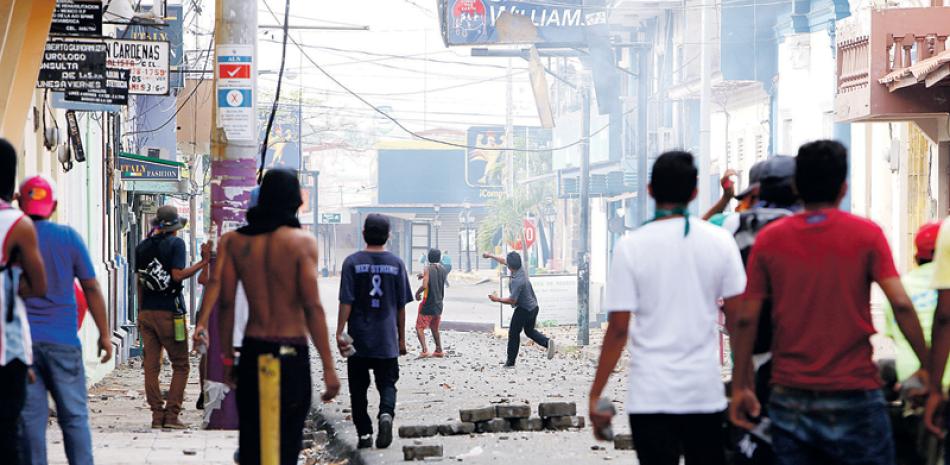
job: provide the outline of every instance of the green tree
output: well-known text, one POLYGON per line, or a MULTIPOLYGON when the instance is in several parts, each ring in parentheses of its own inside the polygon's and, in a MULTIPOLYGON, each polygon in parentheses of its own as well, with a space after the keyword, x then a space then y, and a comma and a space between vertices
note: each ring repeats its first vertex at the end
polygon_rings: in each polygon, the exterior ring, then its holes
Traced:
POLYGON ((485 250, 492 250, 495 245, 492 241, 498 230, 502 230, 502 243, 508 243, 515 242, 522 239, 523 223, 526 216, 540 216, 544 199, 554 192, 551 182, 539 182, 532 184, 520 186, 511 194, 490 201, 488 205, 488 214, 479 224, 477 241, 480 249, 485 250))

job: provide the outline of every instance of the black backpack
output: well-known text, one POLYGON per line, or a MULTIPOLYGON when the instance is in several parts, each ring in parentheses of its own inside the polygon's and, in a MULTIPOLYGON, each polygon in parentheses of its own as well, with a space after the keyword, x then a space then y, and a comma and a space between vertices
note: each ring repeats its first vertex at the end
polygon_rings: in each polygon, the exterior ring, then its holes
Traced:
POLYGON ((171 269, 162 256, 162 246, 168 236, 158 235, 149 238, 142 242, 136 249, 136 267, 139 283, 146 289, 154 293, 167 296, 177 296, 182 293, 183 285, 172 278, 171 269))

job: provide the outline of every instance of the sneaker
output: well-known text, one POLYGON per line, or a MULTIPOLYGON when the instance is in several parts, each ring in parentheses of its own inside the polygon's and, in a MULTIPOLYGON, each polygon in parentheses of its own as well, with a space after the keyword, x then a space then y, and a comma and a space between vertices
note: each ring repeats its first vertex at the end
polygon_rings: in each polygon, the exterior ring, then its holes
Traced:
POLYGON ((367 434, 369 435, 360 436, 358 440, 357 449, 364 449, 372 447, 373 441, 372 434, 367 434))
POLYGON ((165 417, 163 428, 168 429, 182 430, 190 428, 188 427, 190 426, 182 422, 177 417, 171 418, 165 417))
POLYGON ((547 349, 547 357, 549 360, 554 358, 556 351, 556 347, 555 340, 553 339, 549 339, 547 349))
POLYGON ((389 414, 382 414, 379 419, 379 430, 375 446, 379 449, 384 449, 389 447, 392 442, 393 436, 392 438, 393 417, 389 414))

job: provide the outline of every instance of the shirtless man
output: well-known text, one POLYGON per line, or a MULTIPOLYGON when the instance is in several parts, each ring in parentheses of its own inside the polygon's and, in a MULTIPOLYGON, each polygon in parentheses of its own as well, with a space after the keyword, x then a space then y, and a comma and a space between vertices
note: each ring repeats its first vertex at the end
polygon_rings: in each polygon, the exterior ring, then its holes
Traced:
POLYGON ((311 388, 308 340, 309 335, 321 358, 325 384, 322 401, 331 401, 337 394, 340 387, 329 346, 327 325, 317 286, 317 243, 311 235, 301 230, 295 214, 302 203, 298 179, 291 171, 278 169, 269 171, 263 178, 258 205, 248 211, 248 223, 222 244, 226 249, 218 258, 221 262, 221 285, 218 318, 225 366, 235 366, 232 341, 235 299, 238 281, 243 284, 249 303, 249 315, 239 361, 229 377, 233 386, 236 372, 240 429, 239 444, 241 465, 279 462, 284 465, 296 465, 301 448, 304 422, 311 406, 311 388), (261 416, 261 411, 274 413, 261 416))

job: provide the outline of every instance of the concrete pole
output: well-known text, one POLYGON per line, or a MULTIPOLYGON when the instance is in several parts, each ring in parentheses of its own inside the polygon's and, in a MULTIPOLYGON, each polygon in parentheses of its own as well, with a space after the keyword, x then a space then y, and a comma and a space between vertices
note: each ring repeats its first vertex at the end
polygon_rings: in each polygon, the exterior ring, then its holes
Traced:
MULTIPOLYGON (((511 148, 514 146, 513 139, 514 139, 513 128, 513 90, 512 67, 512 59, 509 57, 507 65, 506 103, 505 146, 511 148)), ((506 150, 506 166, 507 178, 505 182, 506 189, 509 196, 514 194, 514 184, 515 186, 514 175, 513 150, 506 150)))
POLYGON ((710 178, 711 174, 710 166, 711 148, 711 110, 712 102, 711 81, 713 52, 715 29, 713 25, 716 12, 716 3, 708 2, 701 7, 701 66, 700 70, 701 78, 700 113, 700 145, 698 157, 698 205, 700 213, 706 211, 712 203, 710 178))
POLYGON ((582 89, 582 133, 580 173, 579 187, 580 193, 580 237, 577 255, 577 272, 578 330, 577 343, 585 346, 589 344, 589 327, 590 257, 590 195, 589 191, 590 181, 590 146, 589 142, 590 130, 590 91, 587 83, 585 82, 582 89))
MULTIPOLYGON (((219 57, 227 54, 234 55, 234 50, 243 50, 251 56, 251 78, 241 85, 242 89, 250 89, 251 137, 229 137, 221 117, 234 117, 220 113, 220 107, 224 104, 217 99, 218 91, 233 87, 229 84, 223 83, 221 77, 215 71, 215 100, 212 110, 213 127, 211 145, 212 160, 211 167, 211 186, 212 236, 217 237, 241 224, 244 220, 251 190, 255 187, 258 156, 256 102, 256 37, 258 21, 257 14, 258 2, 254 0, 216 0, 215 21, 215 69, 217 70, 219 57)), ((207 358, 208 379, 214 381, 224 381, 224 367, 221 360, 216 316, 213 312, 209 326, 210 345, 207 358)), ((208 429, 236 429, 238 425, 235 398, 233 390, 226 398, 221 408, 212 414, 208 429)))

